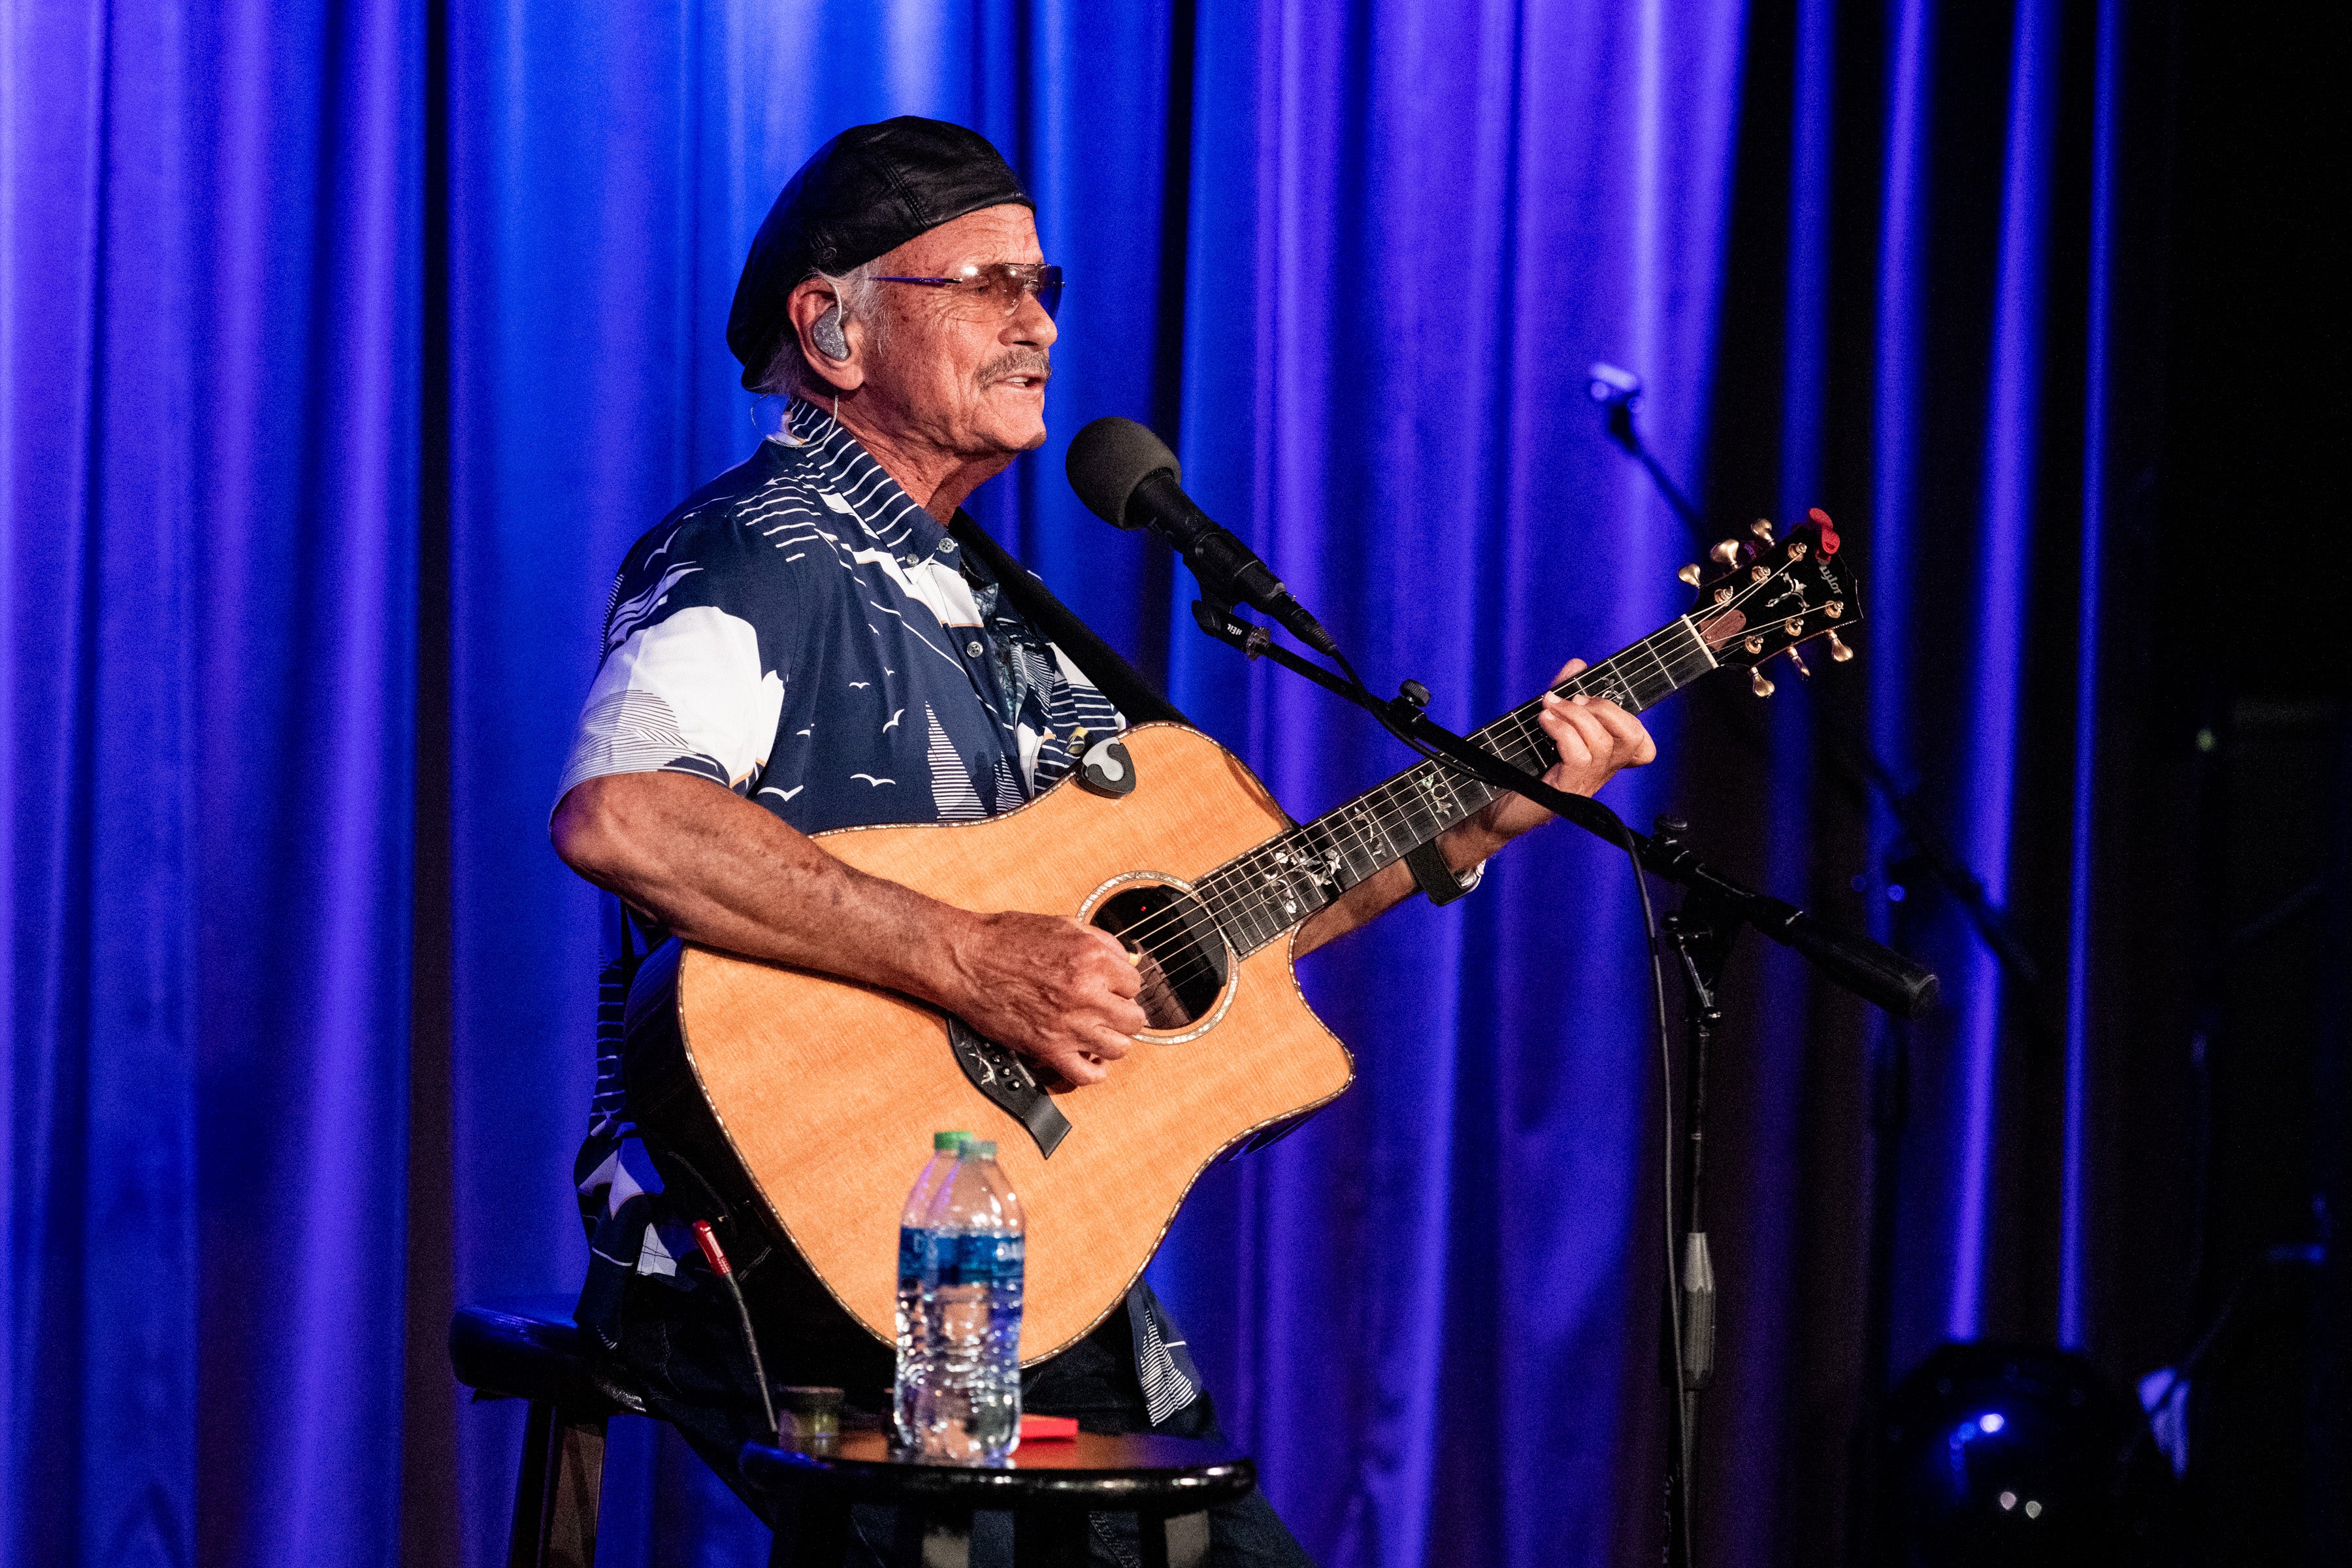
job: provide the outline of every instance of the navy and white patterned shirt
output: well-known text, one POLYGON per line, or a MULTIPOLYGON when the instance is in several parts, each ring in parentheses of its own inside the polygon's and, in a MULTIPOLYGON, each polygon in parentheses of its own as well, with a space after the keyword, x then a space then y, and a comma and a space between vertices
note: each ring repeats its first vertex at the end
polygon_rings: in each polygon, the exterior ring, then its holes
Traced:
MULTIPOLYGON (((1090 744, 1124 728, 1124 718, 1062 651, 1035 632, 986 571, 821 407, 795 399, 782 436, 692 496, 632 548, 617 575, 605 617, 600 658, 556 798, 589 778, 631 772, 688 773, 728 787, 806 834, 858 826, 979 820, 1015 807, 1064 777, 1090 744)), ((645 931, 607 894, 595 1094, 575 1176, 601 1267, 673 1278, 693 1242, 661 1212, 660 1184, 629 1119, 621 1073, 622 1018, 637 957, 665 933, 645 931)), ((1160 1349, 1164 1319, 1139 1291, 1136 1338, 1143 1377, 1156 1420, 1192 1402, 1196 1381, 1160 1349)))
POLYGON ((770 439, 751 458, 698 492, 632 549, 613 588, 600 664, 558 794, 596 775, 641 771, 683 772, 708 778, 753 800, 803 832, 882 824, 979 820, 1019 805, 1070 771, 1074 731, 1110 734, 1123 720, 1071 661, 1030 628, 977 563, 822 409, 796 401, 786 422, 796 447, 770 439))

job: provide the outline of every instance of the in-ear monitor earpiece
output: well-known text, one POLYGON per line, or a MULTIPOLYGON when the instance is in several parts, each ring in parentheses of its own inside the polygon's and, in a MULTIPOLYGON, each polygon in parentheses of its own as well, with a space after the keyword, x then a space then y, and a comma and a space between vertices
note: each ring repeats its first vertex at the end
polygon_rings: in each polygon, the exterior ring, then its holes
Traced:
POLYGON ((847 360, 850 352, 843 324, 844 309, 837 300, 832 309, 818 318, 811 328, 811 338, 818 352, 827 358, 837 362, 847 360))

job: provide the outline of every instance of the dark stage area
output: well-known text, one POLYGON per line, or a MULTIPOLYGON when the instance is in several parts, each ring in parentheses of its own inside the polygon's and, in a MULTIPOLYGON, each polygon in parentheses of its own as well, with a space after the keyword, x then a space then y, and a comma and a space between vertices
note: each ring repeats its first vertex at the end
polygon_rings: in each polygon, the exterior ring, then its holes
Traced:
MULTIPOLYGON (((1182 491, 1265 559, 1381 697, 1420 681, 1435 721, 1470 731, 1528 700, 1559 665, 1707 621, 1712 591, 1820 511, 1855 611, 1743 668, 1668 669, 1640 716, 1659 752, 1597 797, 1752 886, 1933 969, 1941 1000, 1911 1021, 1868 1004, 1753 929, 1732 944, 1707 1056, 1704 1215, 1716 1288, 1712 1378, 1694 1400, 1693 1562, 1712 1568, 2332 1564, 2352 1560, 2352 658, 2332 607, 2346 597, 2347 57, 2335 17, 2209 0, 718 0, 623 8, 472 0, 45 0, 0 11, 0 783, 9 921, 0 1562, 32 1568, 505 1563, 525 1403, 469 1398, 448 1353, 459 1308, 529 1297, 564 1315, 590 1269, 574 1163, 598 1081, 599 984, 622 923, 550 843, 593 681, 685 576, 625 605, 614 570, 681 499, 773 445, 784 399, 747 392, 728 331, 745 255, 784 182, 845 128, 913 114, 979 132, 1016 174, 1056 283, 1044 442, 970 494, 967 514, 1305 824, 1417 762, 1368 717, 1195 626, 1196 581, 1158 535, 1108 527, 1065 478, 1072 437, 1104 415, 1148 425, 1181 458, 1182 491)), ((1458 903, 1422 897, 1298 962, 1298 993, 1349 1050, 1353 1084, 1290 1135, 1203 1170, 1159 1237, 1117 1366, 1177 1341, 1247 1470, 1201 1471, 1265 1501, 1327 1568, 1638 1568, 1668 1551, 1667 1186, 1694 1081, 1671 950, 1664 1070, 1635 880, 1622 849, 1556 825, 1501 849, 1458 903)), ((771 1532, 669 1425, 622 1413, 600 1449, 605 1568, 767 1562, 771 1532)), ((993 775, 930 714, 951 768, 898 824, 1001 813, 1032 797, 1047 734, 993 775)), ((826 547, 905 588, 915 563, 844 500, 826 547)), ((1181 1003, 1207 1016, 1248 942, 1202 936, 1181 1003)), ((782 705, 844 668, 792 668, 746 630, 752 685, 782 705)), ((727 787, 793 822, 755 786, 791 737, 772 716, 727 787)), ((1024 1160, 1039 1124, 976 1094, 972 1115, 1024 1160)), ((829 752, 867 801, 905 784, 866 753, 829 752)), ((1082 1087, 1059 1097, 1077 1147, 1104 1131, 1082 1087)), ((792 416, 856 447, 820 398, 792 416)), ((934 1129, 908 1124, 904 1187, 934 1129)))

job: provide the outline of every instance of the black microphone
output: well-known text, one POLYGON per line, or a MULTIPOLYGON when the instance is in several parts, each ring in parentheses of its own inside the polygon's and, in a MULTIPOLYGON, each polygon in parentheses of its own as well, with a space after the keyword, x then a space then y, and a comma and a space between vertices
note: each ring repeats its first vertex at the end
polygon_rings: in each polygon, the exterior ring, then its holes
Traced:
POLYGON ((1147 427, 1126 418, 1108 416, 1092 421, 1078 433, 1068 448, 1066 469, 1074 491, 1096 515, 1121 529, 1150 528, 1175 547, 1209 596, 1226 604, 1245 604, 1263 612, 1310 647, 1338 658, 1337 643, 1244 542, 1199 510, 1181 487, 1181 466, 1172 452, 1147 427))

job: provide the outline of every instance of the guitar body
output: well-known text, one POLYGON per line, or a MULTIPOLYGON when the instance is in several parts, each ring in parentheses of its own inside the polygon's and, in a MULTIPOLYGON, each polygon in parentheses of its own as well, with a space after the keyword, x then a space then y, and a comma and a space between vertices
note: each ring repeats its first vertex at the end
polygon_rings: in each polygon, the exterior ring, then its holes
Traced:
MULTIPOLYGON (((893 993, 688 945, 679 952, 666 994, 632 998, 628 1072, 640 1122, 664 1145, 698 1150, 699 1174, 788 1246, 845 1311, 877 1339, 893 1337, 898 1214, 938 1129, 961 1128, 997 1142, 999 1161, 1022 1200, 1027 1239, 1022 1360, 1029 1363, 1068 1347, 1116 1307, 1153 1255, 1192 1184, 1221 1153, 1336 1099, 1353 1076, 1349 1054, 1307 1007, 1294 978, 1287 936, 1241 958, 1226 949, 1223 979, 1183 1027, 1149 1031, 1100 1084, 1050 1094, 1068 1127, 1047 1157, 1030 1126, 982 1093, 950 1046, 950 1021, 938 1010, 893 993)), ((848 829, 821 836, 826 850, 850 865, 962 908, 1090 917, 1123 890, 1185 884, 1292 826, 1255 775, 1214 741, 1178 724, 1152 724, 1124 736, 1136 780, 1131 794, 1109 799, 1066 779, 1019 810, 981 823, 848 829)))

